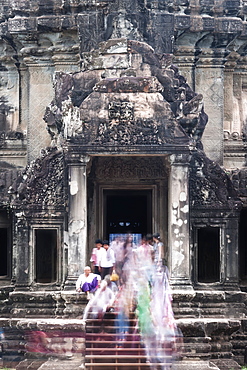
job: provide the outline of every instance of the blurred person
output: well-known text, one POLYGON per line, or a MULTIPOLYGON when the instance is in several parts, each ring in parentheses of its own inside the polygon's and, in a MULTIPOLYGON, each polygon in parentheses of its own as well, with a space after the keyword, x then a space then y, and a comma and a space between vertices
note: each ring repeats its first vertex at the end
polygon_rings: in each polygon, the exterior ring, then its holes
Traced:
POLYGON ((120 235, 117 235, 111 243, 110 246, 113 250, 115 255, 115 267, 116 273, 120 276, 121 276, 123 264, 124 257, 124 253, 123 246, 124 242, 122 239, 120 235))
POLYGON ((140 276, 138 280, 138 285, 137 302, 136 313, 138 320, 138 325, 139 329, 145 349, 146 355, 146 362, 150 364, 152 369, 152 362, 156 363, 155 354, 156 339, 155 336, 155 329, 154 324, 152 319, 151 306, 151 289, 149 282, 144 276, 140 276))
MULTIPOLYGON (((127 335, 129 331, 129 318, 130 312, 134 311, 133 310, 134 302, 133 286, 131 282, 131 278, 128 283, 122 285, 116 295, 116 298, 114 306, 117 316, 116 315, 117 320, 115 320, 116 331, 118 335, 117 339, 119 342, 123 342, 126 338, 127 335)), ((121 343, 120 344, 117 346, 121 346, 121 343)))
POLYGON ((123 258, 122 275, 121 282, 124 283, 127 281, 129 274, 130 276, 130 272, 134 267, 134 252, 133 252, 136 248, 135 244, 133 242, 133 237, 131 234, 127 234, 126 239, 123 245, 123 254, 124 260, 123 258))
POLYGON ((153 249, 154 261, 155 265, 160 266, 162 266, 164 257, 164 245, 160 238, 160 234, 159 233, 155 233, 154 235, 153 233, 153 249))
POLYGON ((54 351, 50 348, 50 344, 49 339, 47 335, 44 331, 38 330, 30 330, 26 332, 26 349, 28 352, 45 353, 51 353, 54 351))
POLYGON ((149 235, 145 236, 144 236, 142 240, 142 244, 135 250, 135 260, 138 267, 141 273, 143 272, 143 273, 147 279, 151 279, 152 277, 152 273, 154 268, 153 259, 153 246, 149 243, 150 239, 149 235))
POLYGON ((76 291, 79 292, 85 292, 87 296, 87 299, 89 299, 93 296, 90 294, 95 292, 99 286, 100 285, 101 277, 100 275, 92 273, 91 270, 92 269, 88 266, 87 265, 84 269, 84 273, 80 275, 76 283, 76 291))
POLYGON ((101 259, 101 255, 103 250, 103 246, 102 241, 101 239, 96 239, 95 242, 95 246, 92 250, 91 259, 90 257, 91 267, 92 269, 95 274, 101 275, 100 270, 99 263, 101 259))
POLYGON ((113 271, 114 273, 115 271, 115 254, 113 248, 109 246, 109 244, 108 240, 103 240, 103 250, 101 255, 101 259, 99 262, 101 273, 101 278, 104 279, 106 275, 111 275, 113 271))
POLYGON ((113 307, 115 299, 115 293, 113 289, 112 288, 112 283, 110 279, 110 275, 106 275, 104 279, 101 283, 100 287, 95 294, 86 307, 84 311, 83 318, 84 321, 88 318, 89 314, 92 314, 94 318, 101 318, 103 321, 104 314, 113 307))

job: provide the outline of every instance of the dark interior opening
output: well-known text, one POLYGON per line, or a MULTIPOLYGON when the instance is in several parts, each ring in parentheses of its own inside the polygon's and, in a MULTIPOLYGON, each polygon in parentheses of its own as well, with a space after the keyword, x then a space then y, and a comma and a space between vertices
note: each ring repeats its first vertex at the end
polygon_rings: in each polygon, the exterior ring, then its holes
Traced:
POLYGON ((110 234, 138 233, 144 235, 152 232, 152 195, 151 190, 145 190, 141 191, 135 190, 118 190, 114 191, 105 191, 105 207, 106 213, 105 230, 105 235, 108 239, 110 234))
POLYGON ((9 263, 8 254, 9 250, 8 241, 8 229, 6 228, 0 228, 0 271, 0 276, 3 277, 8 276, 8 267, 9 263))
POLYGON ((220 229, 216 227, 206 227, 198 229, 198 282, 207 283, 220 282, 220 229))
POLYGON ((241 212, 240 216, 239 235, 239 274, 241 282, 243 282, 247 283, 247 209, 242 209, 241 212))
POLYGON ((36 282, 41 283, 49 283, 57 281, 57 230, 53 229, 35 229, 36 249, 36 282))

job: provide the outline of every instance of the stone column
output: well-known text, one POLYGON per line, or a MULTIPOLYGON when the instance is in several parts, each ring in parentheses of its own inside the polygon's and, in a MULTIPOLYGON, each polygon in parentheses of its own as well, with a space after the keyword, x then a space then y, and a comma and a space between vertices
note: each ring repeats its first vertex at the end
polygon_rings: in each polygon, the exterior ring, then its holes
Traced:
POLYGON ((69 208, 68 231, 68 273, 66 285, 74 285, 75 281, 80 273, 82 273, 85 266, 86 260, 87 230, 87 173, 86 169, 89 158, 88 156, 73 155, 73 157, 69 164, 69 208))
POLYGON ((224 241, 225 245, 224 254, 224 260, 222 261, 225 266, 221 269, 225 272, 223 278, 225 287, 230 287, 230 288, 234 287, 238 289, 239 279, 239 257, 238 244, 239 246, 238 234, 236 231, 239 227, 239 211, 232 212, 232 213, 227 215, 227 219, 225 231, 225 236, 224 241))
POLYGON ((176 51, 175 56, 174 63, 179 69, 179 73, 184 77, 191 88, 194 89, 194 79, 195 59, 195 53, 194 46, 186 46, 183 44, 184 45, 180 45, 176 51))
POLYGON ((15 226, 13 232, 13 245, 12 268, 12 280, 15 285, 15 290, 24 290, 28 289, 32 282, 33 277, 32 274, 32 269, 33 269, 30 249, 29 240, 28 221, 25 216, 23 212, 16 212, 15 217, 15 226))
POLYGON ((233 92, 233 75, 234 69, 226 68, 224 74, 224 83, 225 81, 224 87, 225 85, 224 94, 224 137, 229 140, 232 131, 233 111, 233 103, 234 99, 233 92))
POLYGON ((190 255, 189 232, 189 166, 189 154, 172 154, 170 157, 170 172, 168 194, 168 215, 169 219, 168 234, 169 264, 171 285, 177 288, 191 288, 191 278, 190 255))
POLYGON ((204 108, 209 118, 202 139, 202 144, 203 142, 205 152, 210 159, 222 165, 223 161, 223 109, 224 97, 222 93, 224 90, 224 50, 217 50, 217 55, 212 49, 203 49, 196 66, 195 75, 195 92, 203 94, 204 101, 204 108))

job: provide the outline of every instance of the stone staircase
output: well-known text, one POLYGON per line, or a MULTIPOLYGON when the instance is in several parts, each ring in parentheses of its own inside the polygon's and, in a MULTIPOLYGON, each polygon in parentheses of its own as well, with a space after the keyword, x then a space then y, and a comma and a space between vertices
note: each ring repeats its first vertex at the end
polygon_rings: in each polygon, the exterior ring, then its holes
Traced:
POLYGON ((183 352, 179 347, 179 354, 173 349, 161 348, 164 361, 158 362, 151 359, 151 365, 147 360, 147 353, 145 349, 145 341, 140 335, 136 327, 136 318, 132 311, 129 322, 128 329, 123 341, 119 342, 119 327, 116 312, 107 312, 103 320, 89 318, 87 322, 87 331, 86 335, 82 314, 87 302, 85 295, 79 295, 72 291, 52 292, 13 292, 5 290, 2 294, 3 301, 8 296, 12 303, 0 306, 1 315, 0 322, 0 328, 4 328, 5 338, 0 355, 0 366, 19 370, 30 369, 78 369, 82 363, 85 354, 85 368, 94 370, 101 369, 115 369, 132 370, 154 368, 160 369, 161 365, 177 370, 202 369, 208 369, 213 364, 215 369, 226 370, 238 369, 247 362, 247 320, 239 314, 247 312, 241 308, 246 305, 247 293, 237 292, 212 292, 208 291, 194 292, 173 292, 173 309, 176 319, 176 323, 183 333, 183 352), (52 353, 36 354, 28 350, 27 343, 27 334, 28 330, 37 331, 42 331, 47 334, 48 346, 52 353), (58 348, 62 349, 59 354, 58 348), (69 362, 70 366, 65 365, 69 362))
POLYGON ((133 311, 130 315, 127 326, 122 326, 119 321, 115 312, 107 312, 103 319, 96 319, 88 318, 86 325, 85 348, 85 361, 84 368, 90 370, 105 370, 109 369, 118 370, 128 370, 159 369, 166 370, 171 369, 174 355, 174 349, 171 345, 159 343, 159 348, 154 338, 143 338, 140 334, 137 328, 137 321, 133 311), (144 344, 150 344, 146 349, 144 344))

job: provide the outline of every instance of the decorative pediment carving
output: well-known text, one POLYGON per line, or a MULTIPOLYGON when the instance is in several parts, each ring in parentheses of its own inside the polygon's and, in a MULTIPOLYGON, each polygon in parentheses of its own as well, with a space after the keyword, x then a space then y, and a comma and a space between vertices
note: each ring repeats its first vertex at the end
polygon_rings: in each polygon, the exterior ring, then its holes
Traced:
POLYGON ((247 198, 247 169, 245 168, 241 168, 243 169, 237 169, 231 172, 230 173, 230 177, 232 181, 233 186, 237 193, 239 197, 247 198))
POLYGON ((56 77, 55 92, 55 98, 47 109, 44 119, 55 144, 63 143, 65 139, 74 144, 86 147, 90 153, 90 145, 95 152, 96 145, 100 145, 99 152, 104 147, 114 146, 119 148, 123 147, 140 146, 151 147, 154 152, 167 144, 188 146, 200 142, 204 128, 207 122, 207 116, 204 112, 202 95, 197 95, 188 85, 183 77, 178 73, 178 69, 172 65, 171 55, 157 55, 150 46, 142 42, 123 39, 114 39, 102 44, 99 50, 85 53, 85 69, 78 73, 68 74, 59 72, 56 77))
POLYGON ((55 148, 49 148, 43 151, 42 155, 25 168, 13 186, 9 191, 11 195, 11 205, 17 208, 20 206, 26 208, 47 208, 47 206, 58 208, 64 207, 66 203, 66 197, 64 176, 65 176, 64 158, 63 153, 55 148))
POLYGON ((215 209, 223 207, 225 208, 236 209, 242 202, 237 198, 237 194, 228 175, 217 163, 210 160, 201 150, 193 154, 190 165, 190 191, 191 203, 193 208, 206 208, 215 209))

